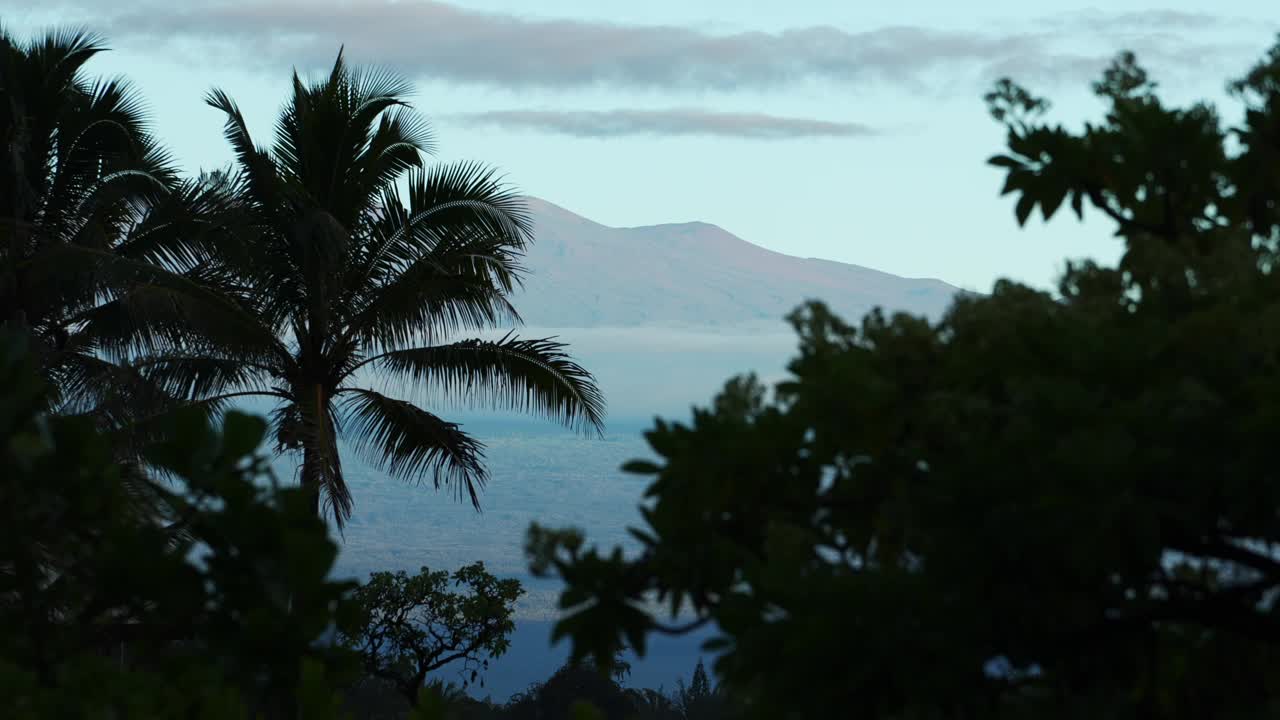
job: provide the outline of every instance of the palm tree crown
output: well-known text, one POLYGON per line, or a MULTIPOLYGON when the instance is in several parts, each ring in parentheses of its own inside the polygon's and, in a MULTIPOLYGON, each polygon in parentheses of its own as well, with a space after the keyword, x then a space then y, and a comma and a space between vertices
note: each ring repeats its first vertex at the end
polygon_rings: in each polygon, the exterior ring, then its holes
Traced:
POLYGON ((54 31, 23 43, 0 30, 0 130, 5 148, 0 170, 0 322, 24 335, 54 393, 54 411, 91 414, 109 428, 119 428, 166 401, 157 388, 149 386, 128 362, 141 354, 180 343, 201 308, 221 307, 229 318, 234 310, 206 281, 208 227, 218 215, 221 193, 208 183, 179 180, 167 156, 147 130, 141 101, 133 89, 121 80, 87 80, 84 64, 105 49, 99 37, 81 30, 54 31))
POLYGON ((576 429, 602 428, 603 399, 591 376, 552 339, 445 340, 460 331, 489 329, 520 321, 507 296, 521 282, 520 258, 533 233, 519 196, 502 184, 491 169, 468 163, 426 167, 422 158, 432 150, 427 125, 405 101, 411 86, 394 73, 349 68, 340 53, 329 75, 311 84, 294 75, 292 95, 276 122, 274 143, 267 149, 254 144, 237 105, 222 91, 210 92, 207 101, 226 115, 225 135, 236 155, 235 171, 224 179, 243 210, 233 238, 220 244, 212 273, 235 280, 234 295, 246 314, 241 328, 145 361, 146 376, 169 392, 215 405, 239 396, 262 395, 277 401, 272 416, 278 449, 301 451, 300 482, 341 527, 353 509, 336 442, 341 435, 389 475, 451 487, 478 507, 478 492, 486 480, 482 444, 455 425, 391 391, 406 388, 411 399, 459 399, 542 414, 576 429))

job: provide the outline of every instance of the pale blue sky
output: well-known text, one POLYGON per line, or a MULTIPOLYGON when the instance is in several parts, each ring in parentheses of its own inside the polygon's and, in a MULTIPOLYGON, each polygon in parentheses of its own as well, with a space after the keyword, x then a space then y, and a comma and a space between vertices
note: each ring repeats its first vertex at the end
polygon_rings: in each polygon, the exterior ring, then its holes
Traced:
POLYGON ((645 2, 464 0, 448 3, 411 0, 233 0, 217 3, 141 0, 56 0, 36 10, 28 0, 0 0, 0 18, 18 35, 56 23, 85 24, 105 34, 114 50, 90 66, 99 74, 128 74, 148 99, 157 129, 187 169, 220 166, 229 160, 218 113, 200 102, 208 88, 219 85, 239 100, 260 140, 267 140, 294 63, 305 69, 322 65, 345 41, 351 61, 400 67, 418 82, 417 106, 434 120, 442 160, 477 159, 497 165, 522 189, 606 224, 623 226, 691 220, 714 222, 754 243, 790 254, 837 259, 909 276, 938 277, 969 289, 987 290, 998 276, 1048 286, 1067 256, 1115 257, 1118 249, 1106 223, 1062 219, 1018 230, 1010 201, 996 197, 1001 177, 983 161, 1001 148, 1002 132, 987 116, 980 98, 995 77, 1007 73, 1055 100, 1055 117, 1072 123, 1098 114, 1086 87, 1107 57, 1132 47, 1174 99, 1221 98, 1223 83, 1255 61, 1280 32, 1280 11, 1273 2, 1110 2, 1096 7, 1061 1, 920 2, 649 0, 645 2))

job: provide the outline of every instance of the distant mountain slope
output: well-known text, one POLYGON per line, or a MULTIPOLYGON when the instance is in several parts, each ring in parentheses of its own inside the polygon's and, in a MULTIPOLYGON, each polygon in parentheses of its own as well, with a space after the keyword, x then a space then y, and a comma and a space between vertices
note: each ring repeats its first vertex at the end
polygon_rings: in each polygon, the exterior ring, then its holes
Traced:
POLYGON ((541 199, 527 198, 536 226, 536 240, 524 262, 530 270, 524 290, 513 299, 527 325, 553 327, 733 327, 774 325, 799 304, 810 297, 823 300, 848 319, 855 320, 875 306, 939 316, 958 289, 939 280, 904 278, 859 266, 830 261, 789 256, 751 244, 714 225, 698 222, 617 229, 598 224, 541 199))

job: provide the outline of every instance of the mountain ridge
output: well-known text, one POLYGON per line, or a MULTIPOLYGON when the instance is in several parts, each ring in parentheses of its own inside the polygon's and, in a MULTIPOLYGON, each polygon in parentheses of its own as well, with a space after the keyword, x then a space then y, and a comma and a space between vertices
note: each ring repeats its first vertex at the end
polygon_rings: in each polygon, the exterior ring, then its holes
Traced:
POLYGON ((614 228, 584 217, 544 199, 527 195, 524 200, 535 225, 535 239, 523 262, 529 270, 523 289, 512 298, 527 325, 553 327, 686 327, 749 328, 780 324, 788 313, 807 299, 820 299, 851 321, 875 307, 938 317, 960 289, 935 278, 907 278, 858 265, 833 260, 790 255, 752 243, 712 223, 694 221, 614 228))
POLYGON ((527 205, 534 209, 534 215, 545 214, 556 214, 607 230, 637 230, 675 228, 686 226, 704 227, 729 236, 758 250, 791 259, 836 264, 881 273, 906 280, 941 282, 950 285, 940 278, 920 276, 901 276, 854 263, 849 263, 828 258, 794 255, 755 244, 737 235, 715 223, 700 220, 678 221, 631 226, 611 226, 582 216, 563 206, 540 197, 525 194, 523 198, 527 205))

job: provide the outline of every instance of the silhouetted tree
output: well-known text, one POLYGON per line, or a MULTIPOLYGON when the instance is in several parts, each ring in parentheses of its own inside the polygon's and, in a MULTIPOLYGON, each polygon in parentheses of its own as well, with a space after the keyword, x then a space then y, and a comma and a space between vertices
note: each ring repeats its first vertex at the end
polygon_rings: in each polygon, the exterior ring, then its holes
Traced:
POLYGON ((754 717, 920 717, 1153 718, 1264 717, 1280 713, 1280 559, 1280 482, 1274 454, 1280 390, 1280 65, 1279 45, 1232 90, 1245 104, 1243 125, 1227 132, 1209 105, 1166 107, 1131 54, 1121 55, 1094 88, 1108 107, 1105 119, 1076 132, 1038 122, 1048 104, 1006 80, 988 98, 995 116, 1008 127, 1008 153, 991 159, 1005 173, 1019 223, 1038 207, 1047 220, 1066 202, 1079 215, 1091 206, 1113 220, 1126 251, 1116 267, 1071 262, 1055 295, 1001 280, 988 297, 960 296, 940 321, 874 312, 854 328, 813 302, 792 315, 801 343, 787 380, 769 392, 752 378, 736 378, 686 425, 658 421, 646 437, 661 462, 631 462, 625 469, 653 477, 638 556, 603 554, 576 532, 532 528, 529 545, 535 572, 563 576, 568 614, 556 629, 573 638, 573 656, 609 656, 624 640, 643 653, 645 634, 717 624, 715 673, 754 717), (651 595, 694 620, 668 625, 640 609, 651 595))
POLYGON ((197 180, 179 181, 164 151, 147 130, 140 98, 124 80, 92 80, 84 76, 84 65, 105 48, 98 36, 82 31, 52 32, 24 43, 0 31, 0 134, 4 139, 4 158, 0 165, 0 301, 0 323, 25 335, 42 374, 49 379, 50 404, 61 413, 92 416, 104 429, 119 429, 165 405, 165 397, 128 365, 138 355, 179 344, 197 324, 209 335, 236 323, 239 313, 210 285, 219 279, 207 269, 208 249, 227 201, 217 185, 197 180))
POLYGON ((225 134, 238 159, 231 183, 244 215, 235 242, 223 242, 214 268, 239 282, 241 301, 252 317, 231 344, 214 337, 205 345, 153 359, 147 365, 146 376, 169 392, 207 403, 257 395, 278 403, 272 417, 278 449, 301 451, 300 481, 319 511, 322 499, 340 526, 350 514, 352 501, 337 446, 340 434, 392 477, 446 484, 475 504, 486 477, 482 444, 455 425, 414 403, 385 394, 374 383, 409 390, 418 401, 429 398, 536 412, 574 427, 601 427, 604 405, 593 379, 553 339, 443 340, 461 330, 479 330, 520 320, 507 297, 520 280, 519 257, 533 235, 521 198, 498 181, 492 170, 466 163, 423 168, 423 155, 432 148, 426 124, 404 101, 412 86, 391 72, 350 69, 340 55, 329 76, 311 85, 294 76, 292 93, 276 124, 275 143, 267 150, 254 144, 237 105, 221 90, 210 93, 208 103, 226 113, 225 134))
POLYGON ((655 690, 650 688, 632 689, 625 690, 633 707, 632 720, 684 720, 685 717, 676 700, 666 694, 661 687, 655 690))
POLYGON ((164 150, 149 133, 140 98, 123 79, 94 80, 85 76, 84 65, 105 48, 99 37, 84 31, 53 31, 22 43, 0 28, 0 136, 3 140, 0 184, 0 325, 21 334, 47 387, 46 399, 52 412, 86 417, 111 436, 114 459, 126 473, 121 479, 130 487, 128 511, 140 522, 160 522, 180 531, 173 513, 151 490, 140 456, 141 449, 172 426, 165 417, 176 401, 141 375, 131 363, 140 356, 183 345, 198 326, 205 337, 225 337, 226 328, 239 326, 240 309, 217 289, 223 279, 209 271, 207 251, 229 202, 218 186, 201 180, 179 180, 164 150))
POLYGON ((342 630, 339 640, 361 653, 366 673, 391 683, 412 706, 416 704, 429 674, 451 664, 461 663, 459 671, 467 677, 464 687, 474 682, 492 658, 500 657, 508 647, 516 601, 524 593, 518 580, 500 580, 486 571, 482 563, 474 563, 450 573, 423 568, 413 577, 404 572, 376 572, 354 594, 359 610, 342 630), (462 592, 450 591, 451 584, 462 592))
POLYGON ((690 681, 686 686, 682 679, 678 681, 675 697, 677 706, 685 720, 719 720, 727 716, 727 698, 718 688, 713 688, 702 660, 699 659, 692 674, 690 681))
POLYGON ((0 676, 6 718, 113 716, 122 717, 281 717, 301 709, 305 718, 333 718, 334 688, 357 667, 353 655, 322 641, 347 604, 349 585, 328 580, 337 549, 297 489, 278 490, 270 484, 267 460, 256 452, 265 434, 265 421, 231 412, 216 431, 199 412, 179 414, 167 440, 146 449, 146 460, 165 471, 171 483, 154 489, 187 518, 187 534, 179 539, 125 512, 133 490, 113 458, 112 442, 87 419, 53 416, 24 337, 10 330, 0 335, 0 525, 0 676))
POLYGON ((626 720, 635 709, 631 697, 612 676, 611 665, 603 668, 590 663, 565 663, 547 681, 531 686, 526 692, 513 697, 504 710, 511 720, 550 720, 554 718, 570 718, 576 707, 590 706, 605 720, 626 720))
POLYGON ((683 680, 678 681, 677 693, 682 709, 687 713, 690 706, 711 695, 711 686, 703 662, 699 659, 688 685, 684 684, 683 680))

